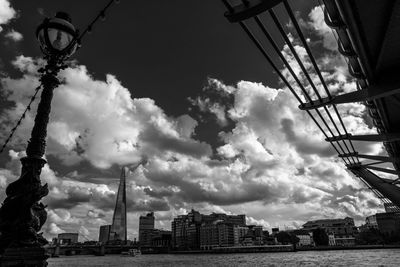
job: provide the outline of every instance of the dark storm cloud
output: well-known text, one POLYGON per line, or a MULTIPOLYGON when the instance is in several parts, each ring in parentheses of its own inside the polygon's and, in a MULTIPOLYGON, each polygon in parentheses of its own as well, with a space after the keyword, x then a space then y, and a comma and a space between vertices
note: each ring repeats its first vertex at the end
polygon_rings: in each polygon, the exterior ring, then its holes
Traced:
POLYGON ((215 79, 209 77, 207 80, 207 84, 203 88, 201 95, 194 98, 189 98, 188 100, 192 105, 191 109, 195 117, 196 117, 201 121, 209 121, 214 120, 218 123, 218 128, 228 128, 234 126, 234 121, 229 118, 227 111, 234 106, 234 94, 225 90, 221 86, 221 82, 215 79))
POLYGON ((133 212, 154 211, 169 211, 170 209, 168 202, 164 200, 157 200, 159 199, 145 201, 135 200, 131 199, 127 201, 127 209, 129 212, 133 212))
MULTIPOLYGON (((91 203, 94 206, 104 210, 109 210, 113 208, 115 204, 115 193, 109 192, 101 193, 97 191, 90 188, 85 188, 77 186, 72 186, 63 190, 64 196, 61 198, 57 195, 50 194, 45 200, 45 204, 47 204, 50 208, 54 209, 61 208, 70 209, 81 204, 91 203)), ((53 187, 51 185, 50 189, 57 188, 57 186, 53 187)))
POLYGON ((375 200, 377 199, 370 199, 366 201, 368 208, 372 209, 376 209, 381 207, 381 203, 377 201, 375 200))
POLYGON ((95 218, 106 218, 106 215, 101 211, 92 210, 88 210, 87 215, 88 217, 95 218))
POLYGON ((173 191, 165 188, 162 188, 157 190, 155 189, 145 188, 143 191, 149 196, 151 197, 158 198, 168 197, 173 195, 173 191))
POLYGON ((297 170, 298 172, 294 175, 300 176, 304 175, 306 171, 305 168, 298 168, 297 170))
POLYGON ((305 190, 307 189, 299 187, 301 188, 297 188, 288 198, 288 202, 291 203, 298 203, 300 204, 308 202, 318 198, 321 196, 321 193, 316 191, 314 192, 310 192, 305 190))
POLYGON ((219 205, 224 206, 230 205, 239 204, 256 201, 273 202, 281 194, 278 192, 273 192, 268 185, 260 184, 250 184, 252 183, 242 184, 236 188, 222 189, 215 191, 208 191, 202 188, 199 184, 195 183, 187 183, 180 186, 181 190, 178 194, 184 201, 189 202, 207 202, 211 204, 219 205))
POLYGON ((211 204, 220 205, 228 205, 245 203, 255 201, 272 202, 285 195, 285 188, 282 188, 274 190, 269 185, 251 181, 245 182, 235 186, 233 185, 228 188, 223 188, 216 185, 217 190, 209 191, 204 189, 199 183, 185 180, 180 173, 174 172, 158 172, 150 171, 146 173, 146 177, 150 180, 159 184, 166 185, 172 185, 178 187, 179 191, 174 194, 174 198, 179 198, 186 202, 193 203, 207 202, 211 204))
POLYGON ((281 128, 285 135, 287 141, 295 146, 296 150, 300 153, 305 154, 314 154, 318 155, 322 157, 330 157, 335 155, 334 150, 330 147, 328 143, 320 143, 310 142, 306 137, 302 137, 297 135, 294 129, 294 122, 289 119, 281 119, 281 128))
POLYGON ((335 200, 332 202, 337 204, 342 203, 352 203, 358 200, 357 199, 357 198, 353 196, 348 195, 344 195, 346 196, 339 197, 335 200))
MULTIPOLYGON (((64 196, 61 198, 57 198, 57 195, 51 195, 44 200, 50 209, 71 209, 82 204, 89 204, 105 212, 108 211, 112 211, 115 207, 116 195, 113 191, 103 192, 90 188, 85 188, 78 186, 71 186, 63 192, 64 196)), ((168 204, 165 200, 151 199, 144 201, 137 198, 134 191, 133 191, 128 188, 127 193, 127 208, 129 212, 144 211, 167 211, 170 209, 168 204)), ((170 193, 166 194, 170 196, 170 193)))
POLYGON ((251 174, 251 176, 256 177, 262 177, 268 170, 273 169, 279 165, 279 160, 273 159, 274 160, 265 161, 262 159, 258 159, 260 160, 254 160, 253 159, 251 167, 244 173, 247 175, 251 174))
POLYGON ((187 139, 185 140, 166 135, 154 127, 150 127, 141 134, 139 138, 143 141, 149 143, 152 147, 156 147, 158 151, 171 151, 199 158, 199 157, 208 156, 212 153, 211 147, 207 143, 195 141, 191 139, 187 139))
POLYGON ((43 202, 51 209, 56 209, 61 208, 66 209, 70 209, 81 204, 81 202, 73 202, 68 199, 56 199, 49 197, 47 197, 43 202))
MULTIPOLYGON (((323 167, 316 165, 318 166, 314 166, 307 168, 307 175, 311 176, 316 177, 324 181, 334 182, 335 181, 340 181, 346 177, 347 175, 346 173, 341 171, 341 169, 330 166, 323 166, 323 167)), ((353 187, 346 187, 349 191, 350 193, 353 187)), ((336 187, 335 183, 331 184, 335 187, 336 187)))
POLYGON ((231 162, 231 160, 223 160, 211 159, 206 162, 206 164, 210 167, 215 167, 228 166, 231 162))

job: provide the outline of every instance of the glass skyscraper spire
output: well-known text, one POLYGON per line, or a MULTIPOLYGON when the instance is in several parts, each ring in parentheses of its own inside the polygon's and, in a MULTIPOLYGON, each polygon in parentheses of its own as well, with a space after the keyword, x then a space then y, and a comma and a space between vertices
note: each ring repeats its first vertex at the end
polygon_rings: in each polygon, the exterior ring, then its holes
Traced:
POLYGON ((110 240, 116 240, 127 241, 127 223, 126 200, 126 183, 125 166, 122 169, 119 186, 117 196, 115 208, 111 227, 110 236, 110 240))

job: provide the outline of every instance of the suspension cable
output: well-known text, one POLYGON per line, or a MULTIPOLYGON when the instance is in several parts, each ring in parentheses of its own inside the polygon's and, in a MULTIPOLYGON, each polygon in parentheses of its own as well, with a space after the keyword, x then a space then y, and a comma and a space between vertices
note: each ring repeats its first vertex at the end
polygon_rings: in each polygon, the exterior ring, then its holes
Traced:
MULTIPOLYGON (((275 51, 278 55, 297 83, 308 100, 312 103, 311 97, 307 91, 305 89, 303 84, 302 84, 290 65, 269 33, 262 22, 261 21, 258 16, 254 17, 256 23, 260 28, 270 43, 273 47, 275 51)), ((329 126, 323 117, 318 109, 316 109, 317 114, 321 117, 321 119, 333 137, 334 135, 329 126)), ((324 107, 325 111, 328 115, 335 127, 339 134, 340 136, 340 132, 335 123, 329 111, 326 107, 324 107)), ((340 144, 339 141, 336 141, 339 147, 342 151, 344 153, 346 152, 345 151, 340 144)), ((314 87, 314 91, 315 90, 318 95, 318 93, 311 79, 310 80, 310 85, 311 83, 314 87)), ((345 142, 343 142, 346 148, 347 148, 347 152, 350 153, 350 151, 345 142)), ((308 75, 307 71, 304 68, 303 72, 304 72, 308 75)), ((297 57, 298 58, 297 52, 293 52, 297 57)))
POLYGON ((39 86, 35 88, 35 92, 33 96, 31 97, 29 102, 24 111, 18 120, 13 128, 12 128, 10 133, 8 137, 5 141, 0 150, 0 153, 2 153, 8 144, 11 140, 18 127, 20 126, 23 119, 25 118, 26 114, 31 108, 32 103, 34 102, 38 93, 42 86, 43 85, 39 85, 39 86))
MULTIPOLYGON (((297 94, 293 88, 275 64, 271 59, 261 44, 250 30, 244 22, 240 21, 239 24, 264 56, 273 68, 280 78, 285 84, 299 102, 301 104, 303 103, 301 99, 297 94)), ((320 130, 327 139, 329 137, 318 122, 314 117, 311 112, 307 110, 308 115, 309 115, 320 130)), ((223 4, 227 7, 228 11, 232 12, 233 8, 227 0, 222 0, 223 4)), ((333 135, 329 127, 321 114, 318 109, 316 111, 327 128, 331 133, 333 135)), ((329 142, 337 153, 340 154, 339 150, 337 148, 331 140, 329 142)), ((345 158, 341 158, 346 165, 351 164, 351 162, 348 163, 345 158)), ((338 146, 344 151, 340 145, 338 142, 338 146)))
MULTIPOLYGON (((314 57, 309 47, 305 38, 297 21, 289 4, 287 0, 283 0, 283 3, 288 14, 292 22, 305 49, 320 80, 322 84, 329 99, 332 99, 332 96, 318 66, 314 57)), ((341 117, 335 104, 332 104, 333 108, 346 135, 348 135, 348 133, 343 121, 341 117)), ((355 151, 355 149, 352 141, 350 139, 349 142, 351 146, 353 151, 355 151)), ((359 160, 357 156, 356 159, 359 164, 359 160)), ((337 130, 339 135, 341 134, 340 133, 337 128, 337 130)), ((342 141, 346 144, 345 140, 342 141)), ((354 159, 353 157, 353 161, 355 162, 354 159)))
MULTIPOLYGON (((247 26, 244 22, 239 22, 240 25, 247 34, 249 37, 256 45, 267 60, 279 76, 281 79, 289 89, 299 102, 301 104, 303 104, 303 102, 288 81, 281 72, 275 64, 271 59, 261 44, 247 26)), ((320 125, 314 117, 311 112, 307 110, 307 112, 309 115, 326 138, 328 138, 328 136, 320 125)), ((329 131, 330 129, 326 122, 321 114, 318 109, 316 111, 319 116, 329 131)), ((340 154, 340 153, 336 146, 330 140, 330 143, 338 154, 340 154)), ((350 164, 352 162, 347 163, 344 157, 342 159, 346 165, 350 164)), ((337 143, 339 147, 342 151, 344 151, 340 144, 341 143, 337 143)))
MULTIPOLYGON (((239 22, 240 25, 248 36, 250 38, 260 51, 267 60, 274 70, 289 89, 301 105, 303 103, 301 99, 287 80, 269 56, 261 44, 247 26, 244 22, 239 22)), ((328 138, 327 134, 325 132, 318 122, 311 113, 311 112, 307 110, 307 112, 317 126, 324 135, 327 139, 328 138)), ((222 0, 222 1, 230 11, 232 11, 232 7, 230 5, 227 1, 228 0, 222 0)), ((337 148, 333 143, 334 142, 330 142, 330 143, 334 149, 338 154, 340 154, 339 150, 337 148)), ((345 165, 349 165, 343 157, 342 159, 345 165)))
MULTIPOLYGON (((272 9, 269 10, 270 15, 279 31, 281 35, 284 39, 296 60, 306 77, 309 83, 313 89, 317 96, 321 102, 322 99, 316 87, 298 54, 292 44, 292 43, 287 36, 279 20, 276 16, 272 9)), ((271 43, 275 43, 272 38, 266 29, 263 23, 256 16, 256 22, 261 28, 263 32, 267 37, 271 43)), ((333 125, 339 135, 342 135, 334 120, 327 107, 323 106, 325 111, 333 125)), ((275 44, 275 50, 282 59, 283 56, 279 48, 275 44)), ((342 141, 346 148, 347 152, 351 154, 351 152, 344 139, 342 141)), ((343 123, 341 124, 345 130, 346 135, 347 133, 343 123)), ((355 151, 354 146, 351 144, 352 148, 354 153, 355 151)), ((356 163, 355 158, 351 157, 354 163, 356 163)), ((341 120, 341 116, 337 113, 339 120, 341 120)), ((334 136, 332 132, 332 136, 334 136)))
POLYGON ((113 3, 117 3, 117 4, 121 1, 119 0, 110 0, 107 4, 98 14, 88 25, 82 33, 77 38, 78 43, 80 43, 83 38, 86 34, 91 32, 95 23, 101 18, 103 20, 105 19, 107 8, 108 10, 113 3))

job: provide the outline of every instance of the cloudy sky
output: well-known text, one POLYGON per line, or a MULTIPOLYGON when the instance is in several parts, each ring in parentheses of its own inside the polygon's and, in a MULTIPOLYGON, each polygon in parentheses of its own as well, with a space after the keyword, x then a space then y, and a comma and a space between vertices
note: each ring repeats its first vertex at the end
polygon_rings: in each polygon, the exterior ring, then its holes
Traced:
MULTIPOLYGON (((85 37, 82 49, 76 53, 69 67, 59 74, 64 83, 55 90, 49 126, 46 157, 49 164, 42 170, 42 180, 50 185, 50 193, 43 201, 48 207, 48 219, 43 230, 48 239, 61 232, 77 232, 89 239, 98 239, 98 226, 111 223, 121 166, 128 166, 127 188, 129 239, 137 236, 138 216, 148 211, 156 212, 156 227, 169 229, 172 218, 193 208, 203 213, 222 212, 247 215, 248 223, 260 224, 269 229, 273 227, 297 227, 310 219, 353 217, 360 225, 366 216, 382 210, 381 202, 356 178, 347 171, 321 133, 305 112, 301 112, 295 99, 237 25, 228 23, 223 14, 225 9, 219 1, 156 0, 152 1, 124 1, 112 7, 106 20, 96 25, 92 34, 85 37)), ((45 16, 52 16, 58 9, 71 13, 74 24, 82 29, 107 1, 41 1, 0 0, 0 142, 4 142, 10 130, 23 111, 38 84, 38 70, 43 62, 34 34, 35 28, 45 16)), ((348 74, 345 61, 339 56, 333 34, 323 23, 323 13, 317 1, 291 1, 333 94, 355 90, 355 85, 348 74)), ((6 185, 18 178, 21 166, 19 160, 24 155, 37 107, 36 101, 7 148, 0 156, 0 200, 4 199, 6 185)), ((350 133, 374 133, 362 104, 346 104, 339 108, 350 133)), ((306 67, 310 65, 288 19, 278 6, 277 12, 306 67)), ((356 144, 361 152, 375 154, 385 153, 380 144, 356 144)), ((296 65, 289 49, 280 42, 280 47, 288 61, 296 65)), ((286 76, 290 74, 279 64, 286 76)))

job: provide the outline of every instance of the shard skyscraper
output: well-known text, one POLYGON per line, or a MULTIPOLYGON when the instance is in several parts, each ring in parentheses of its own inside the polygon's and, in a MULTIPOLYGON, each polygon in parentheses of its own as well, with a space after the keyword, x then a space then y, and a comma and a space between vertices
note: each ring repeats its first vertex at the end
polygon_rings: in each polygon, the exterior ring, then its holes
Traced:
POLYGON ((117 196, 116 201, 111 228, 110 235, 110 240, 116 240, 127 241, 127 222, 126 199, 126 180, 125 167, 123 167, 121 173, 120 181, 117 196))

